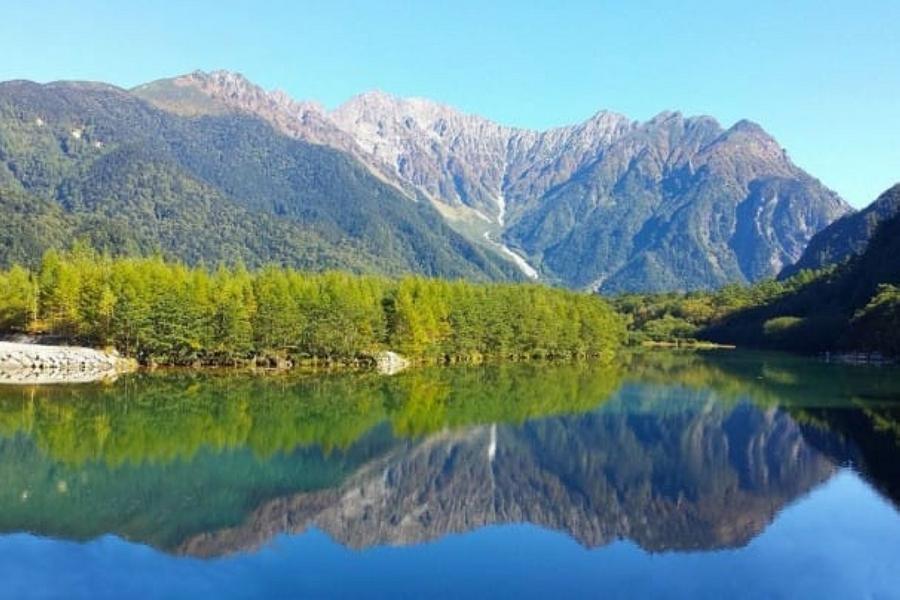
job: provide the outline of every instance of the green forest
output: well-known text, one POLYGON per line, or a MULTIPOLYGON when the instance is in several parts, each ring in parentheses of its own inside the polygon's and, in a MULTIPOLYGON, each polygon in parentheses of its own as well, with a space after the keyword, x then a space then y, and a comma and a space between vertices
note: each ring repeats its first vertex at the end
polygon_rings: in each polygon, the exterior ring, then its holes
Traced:
POLYGON ((840 220, 817 236, 797 265, 786 268, 778 280, 763 281, 751 286, 730 285, 713 292, 674 293, 649 295, 631 294, 613 298, 613 305, 629 319, 629 339, 634 343, 655 342, 693 343, 698 340, 756 348, 767 348, 805 353, 842 352, 878 353, 884 357, 900 357, 900 213, 900 186, 895 186, 864 211, 840 220))
MULTIPOLYGON (((896 214, 872 226, 871 239, 853 242, 862 248, 840 262, 816 269, 786 269, 786 279, 764 281, 751 286, 730 285, 713 292, 674 293, 649 295, 623 295, 613 299, 614 308, 628 317, 631 342, 692 342, 700 340, 745 347, 775 349, 802 353, 847 352, 877 353, 884 357, 900 357, 900 231, 900 215, 896 214)), ((835 240, 828 236, 826 242, 834 244, 835 240)), ((893 201, 893 196, 885 195, 885 199, 893 201)))
POLYGON ((827 267, 816 271, 804 270, 784 281, 768 280, 750 286, 730 285, 713 292, 650 294, 627 294, 612 298, 612 305, 628 319, 628 340, 630 344, 665 343, 689 345, 705 342, 805 353, 840 352, 878 353, 886 357, 900 357, 900 280, 896 277, 868 277, 863 259, 856 259, 842 265, 827 267))
POLYGON ((392 437, 415 438, 448 429, 495 423, 518 423, 551 415, 586 412, 603 403, 620 386, 623 374, 618 366, 571 361, 550 367, 533 363, 415 369, 389 379, 372 374, 339 372, 256 377, 240 373, 211 374, 185 370, 135 374, 108 385, 30 389, 15 387, 0 388, 0 438, 12 438, 21 433, 29 435, 48 456, 70 465, 101 461, 111 466, 190 460, 204 448, 221 451, 246 447, 262 459, 304 447, 316 447, 327 453, 346 450, 384 423, 389 423, 392 437))
POLYGON ((161 257, 120 257, 97 251, 78 241, 69 251, 48 250, 37 268, 15 265, 0 273, 0 333, 19 332, 52 336, 64 342, 114 348, 144 364, 191 365, 283 364, 281 360, 365 364, 379 351, 392 350, 422 363, 477 362, 487 358, 508 360, 594 358, 609 360, 623 344, 711 342, 806 353, 860 351, 895 358, 900 352, 900 261, 900 217, 884 221, 861 254, 819 270, 801 270, 790 278, 688 293, 626 294, 606 299, 596 295, 524 283, 480 283, 415 276, 391 277, 332 271, 311 273, 273 265, 252 270, 240 265, 214 268, 169 261, 161 257))
POLYGON ((242 262, 254 269, 272 263, 304 270, 339 269, 360 273, 399 276, 406 273, 481 281, 516 281, 522 278, 515 266, 481 244, 474 244, 452 229, 429 202, 420 202, 377 178, 362 165, 342 152, 281 135, 263 120, 238 113, 187 119, 162 111, 107 86, 81 85, 41 86, 22 81, 0 84, 0 257, 0 268, 17 263, 36 267, 46 249, 65 249, 72 239, 88 239, 93 247, 119 255, 146 256, 154 253, 192 265, 242 262))
POLYGON ((900 356, 900 286, 893 284, 876 284, 870 295, 855 303, 842 294, 834 294, 834 290, 847 282, 846 269, 829 267, 818 271, 802 271, 787 281, 768 280, 751 286, 731 285, 713 292, 672 293, 647 295, 629 294, 612 298, 613 306, 628 319, 628 342, 633 345, 660 343, 690 346, 705 342, 806 353, 836 351, 880 353, 886 357, 900 356))
POLYGON ((273 266, 251 271, 241 266, 210 269, 203 266, 190 267, 158 258, 114 258, 78 244, 69 252, 48 251, 35 272, 18 265, 0 273, 0 330, 52 335, 69 343, 115 348, 145 364, 186 365, 238 365, 256 359, 271 360, 281 358, 335 362, 365 361, 381 350, 389 349, 421 362, 479 361, 486 358, 509 359, 556 359, 593 358, 609 360, 625 338, 625 322, 604 299, 594 295, 528 284, 484 284, 409 276, 395 279, 338 272, 308 273, 273 266))
POLYGON ((768 280, 752 285, 731 284, 715 291, 674 292, 654 294, 624 294, 616 296, 611 300, 617 311, 628 317, 629 327, 629 341, 634 344, 649 342, 691 342, 705 339, 705 332, 707 328, 743 311, 768 304, 778 298, 794 293, 813 281, 826 274, 826 272, 804 271, 786 281, 768 280))

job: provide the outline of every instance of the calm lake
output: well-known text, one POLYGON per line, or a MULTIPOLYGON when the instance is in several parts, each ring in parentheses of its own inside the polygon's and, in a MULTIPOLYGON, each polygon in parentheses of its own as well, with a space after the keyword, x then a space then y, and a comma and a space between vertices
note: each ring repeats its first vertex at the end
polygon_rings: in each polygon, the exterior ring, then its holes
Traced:
POLYGON ((631 357, 614 366, 520 365, 415 370, 389 378, 366 374, 263 376, 179 373, 137 374, 108 385, 0 389, 0 594, 6 597, 548 597, 671 597, 748 598, 899 597, 900 585, 900 369, 846 366, 782 355, 735 352, 679 353, 662 351, 631 357))

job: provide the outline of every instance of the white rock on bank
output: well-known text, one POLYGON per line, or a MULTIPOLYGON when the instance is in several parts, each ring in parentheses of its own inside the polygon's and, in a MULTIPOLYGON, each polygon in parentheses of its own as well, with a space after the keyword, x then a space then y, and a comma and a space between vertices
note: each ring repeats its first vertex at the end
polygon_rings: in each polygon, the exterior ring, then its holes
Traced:
POLYGON ((20 343, 0 342, 0 383, 23 384, 80 383, 114 378, 121 373, 134 370, 137 366, 134 360, 121 358, 116 352, 106 352, 84 347, 50 346, 20 343))
POLYGON ((374 354, 374 358, 376 362, 376 369, 380 374, 391 375, 398 373, 406 369, 410 365, 409 361, 397 353, 390 351, 385 351, 374 354))

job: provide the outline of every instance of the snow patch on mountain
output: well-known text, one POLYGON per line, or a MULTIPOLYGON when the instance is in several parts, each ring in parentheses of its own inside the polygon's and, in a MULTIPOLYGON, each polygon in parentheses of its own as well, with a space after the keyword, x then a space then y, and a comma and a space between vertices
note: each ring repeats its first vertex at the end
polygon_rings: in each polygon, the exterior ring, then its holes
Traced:
POLYGON ((490 232, 484 232, 484 239, 499 250, 513 261, 516 266, 528 277, 535 280, 539 279, 539 272, 532 266, 520 255, 506 245, 491 238, 490 232))

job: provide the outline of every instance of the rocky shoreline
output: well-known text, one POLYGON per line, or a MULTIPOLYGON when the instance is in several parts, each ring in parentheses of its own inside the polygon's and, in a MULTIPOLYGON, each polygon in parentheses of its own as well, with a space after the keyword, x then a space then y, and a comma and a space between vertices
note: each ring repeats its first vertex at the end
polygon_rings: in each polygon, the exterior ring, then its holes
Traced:
MULTIPOLYGON (((33 385, 94 382, 104 380, 113 380, 123 373, 136 371, 139 367, 136 360, 123 357, 115 350, 106 351, 74 346, 48 345, 30 341, 0 341, 0 384, 29 384, 33 385)), ((385 351, 372 355, 372 366, 377 373, 391 375, 401 372, 410 366, 410 361, 393 352, 385 351)), ((289 369, 295 366, 292 362, 285 360, 275 369, 289 369)))
POLYGON ((136 370, 137 366, 136 361, 122 357, 115 351, 104 351, 81 347, 56 346, 22 343, 0 342, 0 384, 34 384, 81 383, 115 379, 120 374, 136 370))

